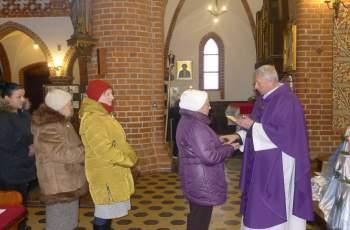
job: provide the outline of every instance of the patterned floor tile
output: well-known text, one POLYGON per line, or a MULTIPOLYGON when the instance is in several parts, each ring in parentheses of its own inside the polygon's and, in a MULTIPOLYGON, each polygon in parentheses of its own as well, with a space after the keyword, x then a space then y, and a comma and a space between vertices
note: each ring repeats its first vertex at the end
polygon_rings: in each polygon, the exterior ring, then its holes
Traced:
MULTIPOLYGON (((186 218, 188 211, 188 204, 181 191, 178 177, 176 173, 169 172, 142 176, 138 179, 135 186, 136 190, 135 195, 131 198, 132 208, 128 216, 113 220, 112 224, 112 228, 116 230, 182 230, 186 229, 186 218)), ((239 214, 240 198, 240 193, 238 187, 241 159, 231 159, 227 162, 226 169, 226 178, 228 182, 228 198, 225 204, 215 207, 213 211, 211 224, 210 225, 210 230, 236 230, 240 229, 240 225, 241 215, 239 214)), ((31 207, 29 210, 29 218, 28 222, 33 230, 39 230, 44 229, 45 219, 45 212, 44 208, 36 207, 31 207)), ((91 222, 93 218, 93 208, 80 208, 80 219, 79 230, 92 229, 91 222)), ((308 226, 308 229, 318 229, 314 226, 308 226)))

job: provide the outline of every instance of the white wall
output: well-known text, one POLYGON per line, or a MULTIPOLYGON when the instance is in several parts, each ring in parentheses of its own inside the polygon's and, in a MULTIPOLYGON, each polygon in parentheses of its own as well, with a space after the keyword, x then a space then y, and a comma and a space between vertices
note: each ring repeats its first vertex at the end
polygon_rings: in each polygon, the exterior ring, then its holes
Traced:
MULTIPOLYGON (((208 33, 213 32, 219 35, 223 41, 225 50, 225 96, 224 100, 247 100, 253 93, 253 86, 252 88, 254 66, 256 58, 255 43, 250 26, 248 18, 241 1, 235 1, 225 0, 219 1, 220 6, 226 4, 228 11, 219 17, 219 21, 217 24, 213 23, 213 17, 207 12, 207 6, 215 1, 210 0, 187 0, 184 5, 179 16, 171 41, 170 48, 176 56, 176 60, 193 60, 193 75, 194 79, 191 81, 184 81, 174 80, 171 85, 179 88, 181 92, 191 85, 197 89, 199 85, 198 76, 199 44, 202 38, 208 33)), ((262 0, 250 0, 249 3, 254 16, 256 12, 262 7, 262 0)), ((212 100, 221 100, 218 92, 209 92, 212 100)), ((172 3, 167 5, 174 7, 172 3)), ((169 28, 165 28, 166 34, 169 28)), ((166 12, 171 12, 167 9, 166 12)))

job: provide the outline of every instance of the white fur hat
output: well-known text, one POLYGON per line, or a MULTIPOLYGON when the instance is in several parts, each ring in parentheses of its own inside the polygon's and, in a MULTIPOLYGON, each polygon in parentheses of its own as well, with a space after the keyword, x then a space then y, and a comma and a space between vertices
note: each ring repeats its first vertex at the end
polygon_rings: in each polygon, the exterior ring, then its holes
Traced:
POLYGON ((58 89, 52 89, 46 94, 45 99, 45 104, 52 109, 56 111, 58 111, 62 109, 72 98, 72 95, 69 93, 65 91, 58 89))
POLYGON ((205 103, 208 98, 208 96, 207 92, 193 89, 189 89, 185 91, 184 91, 181 96, 180 98, 180 102, 179 104, 180 108, 189 110, 193 111, 197 111, 200 110, 205 103))

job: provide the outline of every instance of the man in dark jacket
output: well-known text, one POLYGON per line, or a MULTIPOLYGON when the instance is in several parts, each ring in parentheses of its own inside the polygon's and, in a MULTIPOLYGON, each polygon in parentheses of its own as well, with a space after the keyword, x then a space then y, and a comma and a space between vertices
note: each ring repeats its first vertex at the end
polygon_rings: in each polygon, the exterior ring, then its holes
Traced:
POLYGON ((224 167, 224 160, 230 156, 234 150, 240 146, 236 143, 230 144, 223 144, 219 139, 215 132, 209 126, 209 120, 208 115, 210 108, 207 92, 203 91, 189 89, 182 94, 180 100, 180 110, 181 118, 177 130, 176 138, 179 151, 180 167, 180 174, 183 193, 189 201, 190 209, 187 220, 187 230, 207 230, 209 226, 212 212, 213 206, 222 204, 226 201, 227 191, 227 185, 225 180, 224 167))

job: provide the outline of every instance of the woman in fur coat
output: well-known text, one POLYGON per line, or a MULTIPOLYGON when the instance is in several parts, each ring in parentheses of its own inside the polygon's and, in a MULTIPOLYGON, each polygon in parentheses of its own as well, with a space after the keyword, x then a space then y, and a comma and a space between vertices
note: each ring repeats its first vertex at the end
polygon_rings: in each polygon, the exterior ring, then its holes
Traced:
POLYGON ((84 150, 80 139, 69 120, 73 114, 72 101, 71 103, 72 95, 60 89, 55 89, 48 92, 45 98, 45 103, 40 106, 38 110, 34 112, 32 119, 32 130, 34 137, 34 149, 36 153, 36 161, 37 173, 41 194, 41 199, 46 203, 46 230, 70 230, 75 229, 78 225, 79 203, 79 197, 86 193, 87 187, 84 171, 84 150))

